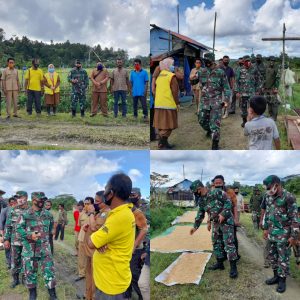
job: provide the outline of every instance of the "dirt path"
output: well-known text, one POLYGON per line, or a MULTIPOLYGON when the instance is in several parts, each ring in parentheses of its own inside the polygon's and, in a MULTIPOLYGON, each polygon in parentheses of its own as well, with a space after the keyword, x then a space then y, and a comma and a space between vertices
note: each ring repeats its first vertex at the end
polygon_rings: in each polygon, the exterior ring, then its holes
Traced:
POLYGON ((247 257, 252 263, 256 265, 259 271, 256 275, 258 280, 257 289, 264 290, 264 293, 271 299, 277 299, 294 300, 299 298, 300 290, 299 284, 291 277, 287 278, 287 289, 285 293, 281 295, 276 292, 276 286, 268 286, 263 283, 268 278, 272 277, 273 273, 271 268, 266 269, 262 267, 264 262, 263 255, 263 250, 261 246, 260 246, 252 240, 247 237, 245 232, 243 228, 239 228, 237 234, 238 236, 239 246, 244 254, 245 253, 247 257))
POLYGON ((64 122, 47 122, 47 120, 29 121, 20 119, 8 121, 0 119, 0 146, 11 145, 16 145, 28 147, 50 147, 52 146, 64 149, 144 149, 149 147, 149 132, 147 124, 111 124, 95 125, 86 123, 64 122))
MULTIPOLYGON (((173 150, 183 150, 187 149, 194 150, 207 150, 211 149, 211 139, 206 137, 206 133, 200 126, 198 122, 198 118, 195 112, 195 105, 189 106, 181 107, 179 114, 179 128, 174 131, 168 141, 175 146, 173 150)), ((230 150, 247 149, 247 140, 244 135, 241 125, 241 118, 238 108, 235 115, 231 115, 227 118, 222 120, 221 129, 220 150, 230 150)), ((157 150, 157 142, 151 142, 151 149, 157 150)))

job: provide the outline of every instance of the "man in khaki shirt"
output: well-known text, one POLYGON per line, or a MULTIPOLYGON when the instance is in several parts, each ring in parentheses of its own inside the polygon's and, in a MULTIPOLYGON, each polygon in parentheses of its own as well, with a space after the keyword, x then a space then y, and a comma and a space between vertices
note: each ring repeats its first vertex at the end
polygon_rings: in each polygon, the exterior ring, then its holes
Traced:
POLYGON ((13 115, 14 117, 18 117, 17 113, 18 95, 20 88, 18 75, 18 71, 15 67, 15 62, 13 58, 8 58, 7 63, 7 68, 3 70, 2 77, 2 87, 4 94, 6 98, 6 106, 7 118, 8 120, 11 116, 11 103, 13 103, 14 110, 13 115))
POLYGON ((190 79, 194 96, 194 99, 196 103, 196 111, 198 112, 200 100, 200 88, 198 74, 199 69, 200 71, 201 64, 201 60, 197 58, 195 61, 195 68, 192 69, 190 75, 190 79))
POLYGON ((126 97, 128 91, 130 91, 130 84, 128 72, 124 67, 123 69, 123 63, 122 59, 117 59, 117 63, 116 61, 117 67, 112 72, 110 76, 110 91, 114 96, 114 117, 117 117, 119 108, 118 105, 119 99, 121 96, 122 106, 122 117, 126 117, 127 112, 127 108, 126 97))
POLYGON ((97 64, 97 68, 93 69, 90 78, 93 84, 92 89, 92 94, 91 113, 90 117, 93 117, 97 115, 98 107, 100 101, 100 107, 102 115, 106 117, 108 116, 107 95, 107 82, 109 79, 109 74, 107 70, 103 65, 101 61, 100 60, 97 64))

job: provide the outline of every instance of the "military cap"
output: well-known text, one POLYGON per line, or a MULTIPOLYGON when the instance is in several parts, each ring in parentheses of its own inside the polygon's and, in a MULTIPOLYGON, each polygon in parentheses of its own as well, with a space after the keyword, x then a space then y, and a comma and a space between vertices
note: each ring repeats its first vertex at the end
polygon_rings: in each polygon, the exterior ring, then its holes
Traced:
POLYGON ((251 59, 249 55, 246 55, 242 58, 246 61, 250 61, 251 59))
POLYGON ((271 61, 276 61, 275 57, 274 56, 270 56, 269 59, 271 61))
POLYGON ((262 55, 261 54, 257 54, 256 57, 257 58, 262 58, 262 55))
POLYGON ((2 190, 0 190, 0 196, 4 195, 6 192, 2 190))
POLYGON ((26 191, 17 191, 16 194, 17 196, 22 197, 27 197, 28 195, 26 191))
POLYGON ((254 186, 253 189, 254 191, 258 191, 260 189, 256 186, 254 186))
POLYGON ((211 60, 211 61, 215 61, 215 57, 214 53, 209 52, 204 54, 204 59, 211 60))
POLYGON ((45 198, 45 196, 44 192, 32 192, 31 197, 31 199, 41 199, 45 198))
POLYGON ((199 180, 197 180, 193 182, 192 183, 190 187, 190 190, 194 193, 196 192, 198 188, 204 187, 203 183, 199 180))
POLYGON ((132 188, 131 194, 139 194, 137 195, 141 196, 141 193, 140 188, 132 188))
POLYGON ((75 64, 81 64, 80 60, 78 59, 76 59, 75 62, 75 64))
POLYGON ((281 183, 281 181, 279 177, 275 175, 271 175, 269 176, 263 180, 263 183, 267 188, 276 183, 279 184, 281 183))

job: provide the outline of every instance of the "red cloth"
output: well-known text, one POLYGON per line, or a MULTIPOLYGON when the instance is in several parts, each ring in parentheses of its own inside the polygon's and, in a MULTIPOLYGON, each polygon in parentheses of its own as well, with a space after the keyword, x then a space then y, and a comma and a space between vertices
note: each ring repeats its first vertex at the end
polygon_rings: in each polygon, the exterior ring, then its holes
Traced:
POLYGON ((78 221, 79 223, 79 216, 80 212, 77 210, 75 210, 73 214, 75 222, 74 231, 79 232, 81 227, 80 228, 78 221))

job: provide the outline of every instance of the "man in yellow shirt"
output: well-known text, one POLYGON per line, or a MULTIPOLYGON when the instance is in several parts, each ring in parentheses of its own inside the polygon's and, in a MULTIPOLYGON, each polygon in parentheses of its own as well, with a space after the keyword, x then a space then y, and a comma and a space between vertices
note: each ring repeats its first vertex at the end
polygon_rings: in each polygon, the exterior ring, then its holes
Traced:
POLYGON ((25 75, 25 89, 27 93, 27 111, 28 115, 32 115, 32 110, 33 102, 34 100, 35 108, 38 117, 41 113, 41 99, 43 86, 43 82, 46 81, 43 72, 39 67, 39 59, 33 59, 32 62, 32 68, 28 69, 25 75))
POLYGON ((96 288, 95 300, 119 300, 130 299, 125 293, 131 283, 132 275, 130 269, 130 263, 134 247, 135 235, 135 219, 131 210, 133 205, 125 202, 129 198, 132 188, 132 180, 126 175, 121 173, 112 176, 107 183, 104 194, 104 198, 105 204, 109 206, 111 210, 108 215, 105 223, 99 230, 92 234, 88 244, 90 248, 98 250, 94 252, 93 259, 93 277, 95 282, 96 288))

